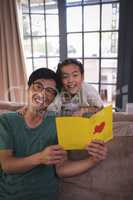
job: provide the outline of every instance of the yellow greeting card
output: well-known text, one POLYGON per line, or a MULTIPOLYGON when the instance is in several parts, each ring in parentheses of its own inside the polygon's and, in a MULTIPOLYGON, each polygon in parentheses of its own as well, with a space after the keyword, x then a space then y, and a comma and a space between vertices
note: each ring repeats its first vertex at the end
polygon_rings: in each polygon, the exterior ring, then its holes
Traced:
POLYGON ((57 117, 56 119, 56 123, 58 139, 60 145, 64 147, 63 148, 67 150, 78 149, 84 149, 88 142, 95 139, 105 141, 105 142, 108 141, 113 138, 112 129, 112 107, 111 105, 104 108, 100 111, 89 118, 72 116, 73 117, 57 117))

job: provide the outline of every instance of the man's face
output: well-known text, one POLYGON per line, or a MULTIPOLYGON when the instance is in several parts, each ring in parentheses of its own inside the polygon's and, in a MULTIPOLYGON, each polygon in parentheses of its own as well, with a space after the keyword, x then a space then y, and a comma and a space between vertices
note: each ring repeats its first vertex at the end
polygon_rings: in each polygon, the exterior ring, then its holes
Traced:
POLYGON ((28 95, 29 101, 30 107, 31 107, 37 110, 44 109, 45 109, 51 104, 55 97, 57 93, 56 84, 56 82, 52 79, 39 79, 37 80, 33 83, 32 84, 29 88, 29 97, 28 95))
POLYGON ((75 94, 80 90, 83 79, 84 78, 80 71, 79 66, 78 66, 74 64, 68 64, 70 65, 63 66, 61 72, 62 70, 62 83, 64 88, 69 94, 73 95, 75 94))

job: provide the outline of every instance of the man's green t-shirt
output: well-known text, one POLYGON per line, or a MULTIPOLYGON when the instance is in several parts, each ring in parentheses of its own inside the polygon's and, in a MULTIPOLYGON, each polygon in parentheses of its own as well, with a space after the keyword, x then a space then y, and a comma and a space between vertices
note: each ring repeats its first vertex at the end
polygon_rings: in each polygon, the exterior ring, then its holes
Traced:
MULTIPOLYGON (((13 150, 14 156, 19 158, 29 156, 36 153, 42 151, 46 147, 57 143, 56 134, 55 117, 47 115, 44 120, 40 125, 35 128, 29 128, 26 124, 23 118, 17 113, 13 112, 11 113, 7 113, 0 116, 0 150, 5 149, 9 149, 13 150)), ((0 170, 0 200, 55 200, 58 186, 57 178, 55 172, 54 166, 40 165, 24 173, 7 174, 0 170)))

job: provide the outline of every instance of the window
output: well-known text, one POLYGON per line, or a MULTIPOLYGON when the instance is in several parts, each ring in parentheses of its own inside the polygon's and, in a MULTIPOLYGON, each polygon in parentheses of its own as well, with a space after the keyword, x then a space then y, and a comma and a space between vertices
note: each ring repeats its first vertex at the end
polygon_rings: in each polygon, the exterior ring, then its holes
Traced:
POLYGON ((119 15, 119 1, 115 0, 111 1, 112 0, 66 0, 67 26, 67 48, 68 46, 67 53, 68 57, 74 57, 82 61, 84 65, 85 71, 85 81, 95 86, 95 87, 100 93, 105 103, 112 103, 112 100, 115 105, 115 96, 117 76, 118 47, 119 15), (72 48, 75 51, 71 51, 72 48))
POLYGON ((105 103, 115 102, 115 96, 117 76, 118 50, 119 17, 119 6, 120 2, 117 0, 68 0, 64 1, 58 0, 22 0, 23 31, 25 51, 27 63, 27 73, 30 74, 32 70, 41 67, 48 67, 55 70, 59 60, 63 60, 67 57, 71 57, 79 59, 84 64, 85 72, 85 81, 91 84, 99 91, 101 95, 106 94, 104 100, 105 103), (59 25, 59 18, 60 20, 60 28, 59 25))
POLYGON ((53 0, 44 1, 42 0, 22 0, 22 5, 23 27, 23 32, 24 44, 26 60, 27 70, 27 72, 28 76, 33 70, 38 68, 41 67, 48 67, 54 70, 56 70, 56 66, 59 61, 59 25, 58 8, 57 1, 53 0))

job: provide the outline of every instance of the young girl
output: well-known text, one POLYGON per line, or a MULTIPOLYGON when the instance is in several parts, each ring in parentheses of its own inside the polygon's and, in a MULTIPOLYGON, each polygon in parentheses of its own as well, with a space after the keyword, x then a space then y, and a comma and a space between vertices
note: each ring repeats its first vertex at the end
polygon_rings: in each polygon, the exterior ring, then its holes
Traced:
POLYGON ((78 61, 75 59, 67 59, 60 63, 58 65, 57 71, 57 75, 61 88, 60 87, 61 91, 59 96, 58 94, 55 100, 54 103, 51 104, 49 108, 50 110, 54 110, 58 112, 62 111, 61 112, 62 115, 74 115, 76 114, 81 115, 84 113, 91 113, 89 114, 96 112, 102 108, 103 108, 103 103, 99 95, 93 86, 90 85, 84 82, 84 68, 82 64, 78 61))

